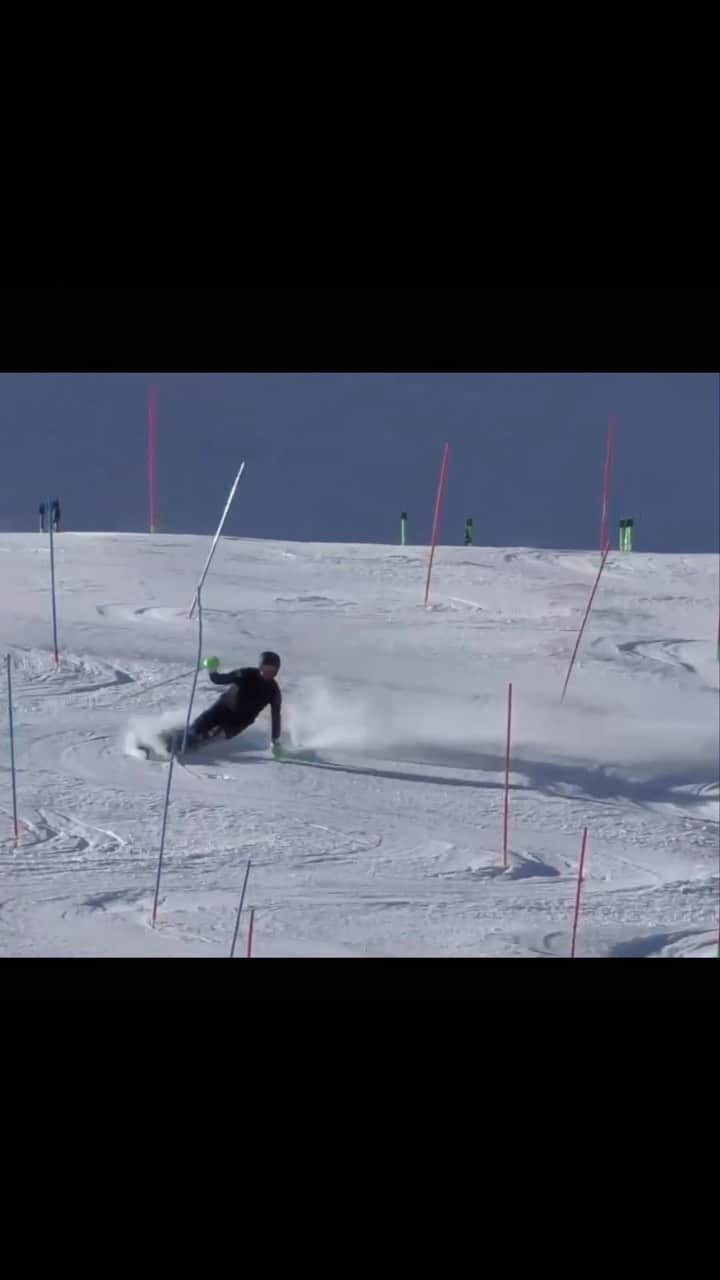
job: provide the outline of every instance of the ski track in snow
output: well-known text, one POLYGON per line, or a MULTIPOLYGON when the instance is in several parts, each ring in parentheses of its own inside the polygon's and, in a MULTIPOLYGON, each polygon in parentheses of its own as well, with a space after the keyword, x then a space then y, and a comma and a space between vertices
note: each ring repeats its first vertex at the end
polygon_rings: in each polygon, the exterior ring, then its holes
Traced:
MULTIPOLYGON (((149 926, 168 766, 125 755, 124 734, 132 717, 186 716, 198 634, 187 613, 208 543, 199 537, 63 534, 57 540, 60 667, 52 663, 45 540, 38 535, 0 535, 4 577, 3 649, 12 653, 20 839, 13 841, 7 734, 0 749, 0 955, 227 955, 245 866, 252 859, 248 904, 256 906, 256 955, 563 956, 569 948, 581 829, 589 827, 589 851, 579 938, 580 955, 696 958, 716 954, 718 909, 718 767, 717 557, 610 554, 564 705, 558 701, 564 674, 598 565, 597 555, 534 549, 439 548, 428 610, 422 604, 428 554, 417 549, 223 539, 204 592, 205 653, 218 653, 226 667, 251 664, 264 646, 281 651, 286 725, 311 758, 276 762, 269 757, 266 717, 241 737, 179 762, 174 774, 157 929, 149 926), (514 688, 509 867, 501 865, 506 698, 508 680, 514 688)), ((209 704, 217 692, 200 676, 193 712, 209 704)))

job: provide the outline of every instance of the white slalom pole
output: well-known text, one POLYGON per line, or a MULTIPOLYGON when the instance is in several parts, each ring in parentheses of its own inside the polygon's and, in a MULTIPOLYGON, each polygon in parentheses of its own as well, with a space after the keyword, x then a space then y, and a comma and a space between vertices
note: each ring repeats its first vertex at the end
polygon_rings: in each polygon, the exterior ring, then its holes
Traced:
POLYGON ((241 916, 245 898, 251 863, 251 859, 248 859, 236 919, 235 926, 230 953, 230 958, 234 958, 235 949, 238 935, 241 916))
POLYGON ((196 665, 188 707, 182 742, 181 754, 185 752, 194 698, 202 657, 203 631, 203 622, 201 592, 201 587, 198 587, 196 598, 198 610, 198 647, 196 665))
POLYGON ((196 605, 198 597, 198 593, 202 588, 207 574, 231 504, 240 478, 244 470, 245 462, 243 461, 240 467, 230 492, 216 533, 211 546, 209 554, 200 579, 194 599, 189 612, 189 618, 192 618, 196 605))
POLYGON ((175 752, 171 756, 168 773, 163 815, 157 873, 153 907, 151 921, 153 929, 156 923, 161 874, 165 843, 166 828, 173 771, 175 760, 175 752))
POLYGON ((12 698, 12 678, 11 674, 12 662, 11 655, 7 654, 8 701, 9 726, 10 746, 12 789, 14 832, 14 838, 17 843, 19 836, 19 830, 17 810, 16 777, 14 743, 14 728, 12 698))
POLYGON ((53 526, 53 517, 52 512, 49 521, 49 533, 51 581, 52 615, 54 656, 55 667, 59 665, 57 630, 56 596, 55 575, 54 547, 53 526))
MULTIPOLYGON (((174 765, 176 757, 176 744, 173 745, 168 774, 164 805, 156 882, 151 922, 154 929, 156 922, 161 874, 164 852, 167 821, 174 765)), ((196 597, 198 608, 198 650, 193 682, 188 707, 182 742, 181 753, 185 750, 193 703, 201 661, 203 633, 201 590, 199 585, 196 597)))

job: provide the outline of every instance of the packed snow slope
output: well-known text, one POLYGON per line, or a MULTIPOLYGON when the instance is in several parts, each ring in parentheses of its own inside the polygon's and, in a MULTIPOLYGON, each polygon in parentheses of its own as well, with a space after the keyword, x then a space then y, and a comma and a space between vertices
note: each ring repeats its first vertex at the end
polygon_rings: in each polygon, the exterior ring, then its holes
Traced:
MULTIPOLYGON (((252 858, 247 904, 256 907, 256 956, 563 956, 568 954, 582 829, 590 830, 578 948, 580 956, 712 956, 718 930, 718 560, 713 555, 610 554, 565 701, 559 694, 599 561, 597 552, 441 547, 436 555, 429 609, 422 605, 428 556, 424 548, 222 540, 204 590, 204 654, 219 656, 225 669, 254 663, 263 647, 281 652, 286 732, 312 759, 285 763, 269 757, 269 714, 236 740, 213 745, 174 770, 157 927, 150 921, 168 765, 129 757, 124 746, 129 725, 185 717, 197 649, 197 623, 186 616, 210 541, 198 537, 63 533, 56 538, 60 666, 52 662, 48 537, 0 534, 0 652, 12 654, 20 840, 13 842, 6 674, 0 676, 0 954, 24 956, 227 956, 245 867, 252 858), (504 750, 508 682, 514 685, 508 869, 502 867, 504 750)), ((194 711, 207 707, 216 692, 201 672, 194 711)), ((237 954, 244 955, 246 919, 242 921, 237 954)))

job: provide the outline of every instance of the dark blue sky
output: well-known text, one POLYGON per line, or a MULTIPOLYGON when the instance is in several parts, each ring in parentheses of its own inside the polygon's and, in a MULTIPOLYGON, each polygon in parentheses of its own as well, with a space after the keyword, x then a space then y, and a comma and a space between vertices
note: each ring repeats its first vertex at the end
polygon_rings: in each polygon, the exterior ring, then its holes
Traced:
POLYGON ((449 439, 452 449, 441 542, 461 542, 465 516, 473 516, 477 544, 597 547, 608 413, 618 419, 611 517, 634 516, 638 550, 718 551, 720 452, 718 374, 159 374, 0 374, 2 467, 0 525, 3 530, 35 529, 40 497, 59 496, 66 529, 145 530, 148 526, 147 473, 147 393, 153 383, 158 388, 158 503, 160 532, 212 532, 240 460, 247 464, 225 532, 235 535, 323 541, 397 542, 401 509, 409 511, 410 542, 428 541, 443 442, 449 439))

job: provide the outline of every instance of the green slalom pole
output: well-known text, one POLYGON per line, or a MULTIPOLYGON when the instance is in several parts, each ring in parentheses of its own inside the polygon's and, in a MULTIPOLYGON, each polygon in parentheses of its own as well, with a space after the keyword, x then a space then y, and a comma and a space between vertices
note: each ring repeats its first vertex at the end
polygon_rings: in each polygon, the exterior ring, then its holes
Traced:
POLYGON ((408 519, 407 512, 401 512, 401 546, 407 546, 407 521, 408 519))
POLYGON ((465 523, 464 542, 465 546, 472 545, 473 541, 473 522, 472 518, 467 518, 465 523))

